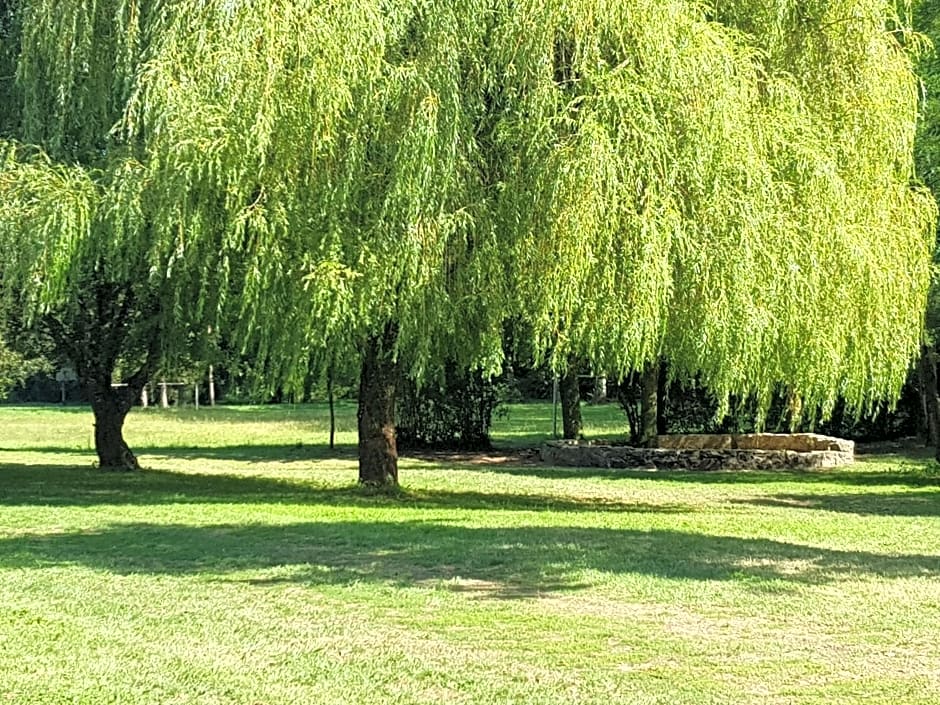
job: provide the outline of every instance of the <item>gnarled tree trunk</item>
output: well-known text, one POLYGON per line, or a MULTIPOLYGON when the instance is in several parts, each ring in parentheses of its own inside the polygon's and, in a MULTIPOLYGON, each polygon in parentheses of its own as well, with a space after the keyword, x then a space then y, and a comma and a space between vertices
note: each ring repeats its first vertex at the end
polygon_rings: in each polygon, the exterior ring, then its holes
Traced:
POLYGON ((123 425, 135 396, 140 390, 133 390, 129 387, 112 388, 110 384, 102 381, 96 381, 90 385, 92 397, 92 408, 94 416, 95 444, 100 469, 130 471, 139 469, 139 462, 124 440, 123 433, 123 425))
POLYGON ((397 327, 389 323, 381 336, 373 336, 366 343, 361 370, 358 411, 359 483, 379 487, 391 487, 398 485, 396 432, 395 425, 396 388, 398 380, 398 369, 394 350, 397 333, 397 327))
POLYGON ((139 462, 123 438, 123 426, 128 412, 157 367, 161 351, 160 342, 161 332, 155 315, 159 308, 156 292, 147 290, 142 300, 131 280, 112 281, 107 278, 104 263, 99 261, 94 268, 84 274, 84 286, 74 302, 60 311, 43 316, 42 324, 58 350, 72 363, 78 378, 90 398, 94 417, 95 446, 100 469, 139 470, 139 462), (121 385, 112 385, 119 367, 125 370, 121 385))

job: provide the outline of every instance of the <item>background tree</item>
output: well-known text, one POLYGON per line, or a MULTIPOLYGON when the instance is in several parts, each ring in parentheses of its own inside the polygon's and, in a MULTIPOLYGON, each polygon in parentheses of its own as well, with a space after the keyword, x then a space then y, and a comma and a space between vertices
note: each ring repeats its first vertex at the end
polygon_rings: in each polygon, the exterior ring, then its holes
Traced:
POLYGON ((7 346, 4 340, 0 337, 0 400, 4 399, 13 387, 23 382, 34 371, 35 366, 18 353, 7 346))

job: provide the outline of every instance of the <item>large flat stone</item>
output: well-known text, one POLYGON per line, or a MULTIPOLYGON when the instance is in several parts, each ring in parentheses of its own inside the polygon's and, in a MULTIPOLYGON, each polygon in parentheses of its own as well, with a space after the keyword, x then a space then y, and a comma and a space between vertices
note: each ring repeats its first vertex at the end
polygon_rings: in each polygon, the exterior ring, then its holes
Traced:
POLYGON ((688 449, 692 450, 711 449, 731 449, 733 445, 733 437, 729 434, 678 434, 657 436, 657 447, 667 449, 688 449))
POLYGON ((757 433, 755 434, 737 434, 732 437, 733 447, 740 449, 775 450, 789 450, 799 452, 826 451, 835 451, 854 454, 854 442, 824 435, 808 433, 782 434, 757 433))

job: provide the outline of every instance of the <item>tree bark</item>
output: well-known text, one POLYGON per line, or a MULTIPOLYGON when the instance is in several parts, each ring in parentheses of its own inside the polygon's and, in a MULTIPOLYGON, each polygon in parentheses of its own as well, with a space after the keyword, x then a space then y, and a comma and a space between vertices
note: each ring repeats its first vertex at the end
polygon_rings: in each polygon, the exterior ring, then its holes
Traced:
POLYGON ((330 422, 329 439, 329 447, 332 451, 335 446, 335 430, 336 428, 335 413, 334 392, 332 364, 327 371, 327 394, 328 398, 330 422))
POLYGON ((608 402, 607 383, 607 377, 604 375, 595 376, 594 387, 594 391, 591 403, 594 404, 600 404, 608 402))
POLYGON ((130 280, 108 281, 104 262, 98 261, 93 268, 84 273, 84 286, 74 302, 57 313, 50 313, 42 317, 42 325, 53 341, 57 350, 72 363, 78 378, 90 398, 93 410, 95 447, 100 469, 139 470, 139 462, 123 438, 123 427, 126 416, 157 368, 161 353, 161 331, 152 320, 159 307, 156 295, 148 290, 143 301, 130 280), (124 375, 120 385, 112 385, 117 367, 136 369, 133 373, 124 375))
POLYGON ((560 394, 563 428, 563 439, 576 440, 582 435, 583 423, 580 405, 580 395, 577 360, 571 356, 568 361, 568 365, 564 374, 560 379, 560 394))
POLYGON ((95 444, 100 469, 130 471, 139 469, 139 462, 123 438, 123 425, 132 404, 132 399, 139 392, 128 387, 112 388, 110 383, 99 381, 92 384, 92 407, 94 416, 95 444))
POLYGON ((373 336, 366 343, 361 370, 358 411, 359 483, 377 487, 393 487, 398 485, 397 450, 395 422, 396 390, 398 379, 398 366, 394 356, 397 327, 388 323, 382 336, 373 336))
POLYGON ((652 362, 647 364, 642 373, 641 380, 641 421, 640 445, 644 447, 655 447, 657 439, 658 396, 659 384, 659 362, 652 362))
POLYGON ((940 457, 940 398, 938 398, 938 384, 936 364, 932 347, 922 344, 919 368, 921 380, 921 392, 925 414, 926 428, 926 445, 936 448, 937 456, 940 457))
POLYGON ((668 382, 666 364, 661 360, 658 365, 657 400, 657 421, 656 423, 658 435, 666 435, 667 431, 666 406, 666 398, 668 382))

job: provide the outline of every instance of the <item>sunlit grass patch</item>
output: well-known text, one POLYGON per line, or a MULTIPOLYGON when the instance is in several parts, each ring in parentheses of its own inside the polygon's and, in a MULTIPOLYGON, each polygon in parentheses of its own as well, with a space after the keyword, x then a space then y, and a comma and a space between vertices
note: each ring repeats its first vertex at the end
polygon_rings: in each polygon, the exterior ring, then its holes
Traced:
MULTIPOLYGON (((400 492, 376 495, 357 489, 352 406, 341 415, 341 445, 329 452, 322 407, 133 412, 127 434, 147 466, 141 473, 109 474, 91 468, 92 453, 70 442, 91 422, 90 414, 69 410, 0 408, 0 684, 0 702, 27 703, 495 703, 933 703, 940 688, 940 482, 926 459, 869 458, 851 468, 815 473, 659 473, 547 467, 508 451, 481 458, 426 454, 402 459, 400 492)), ((551 407, 520 409, 534 420, 551 407)), ((499 433, 512 438, 512 415, 499 433)))

